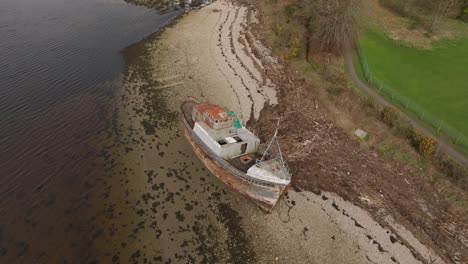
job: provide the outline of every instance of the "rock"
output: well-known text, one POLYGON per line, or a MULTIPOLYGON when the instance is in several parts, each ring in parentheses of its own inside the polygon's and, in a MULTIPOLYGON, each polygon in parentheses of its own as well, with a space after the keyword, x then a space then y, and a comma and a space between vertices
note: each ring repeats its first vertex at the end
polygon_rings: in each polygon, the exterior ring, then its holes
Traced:
POLYGON ((458 255, 461 253, 457 252, 456 252, 454 256, 452 257, 452 261, 456 264, 460 264, 461 262, 461 257, 458 255))
POLYGON ((363 140, 367 137, 368 133, 361 129, 356 129, 354 132, 354 134, 358 137, 363 140))

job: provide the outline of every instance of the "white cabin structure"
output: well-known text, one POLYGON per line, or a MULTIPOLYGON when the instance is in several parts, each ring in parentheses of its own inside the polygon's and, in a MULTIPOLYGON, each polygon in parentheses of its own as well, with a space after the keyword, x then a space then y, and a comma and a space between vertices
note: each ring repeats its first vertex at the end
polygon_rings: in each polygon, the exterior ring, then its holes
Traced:
POLYGON ((234 124, 236 118, 234 115, 230 115, 220 107, 216 105, 206 104, 198 104, 193 107, 192 118, 194 122, 193 132, 197 135, 200 140, 218 156, 224 159, 231 159, 240 156, 256 152, 260 143, 260 139, 241 125, 238 129, 234 124))

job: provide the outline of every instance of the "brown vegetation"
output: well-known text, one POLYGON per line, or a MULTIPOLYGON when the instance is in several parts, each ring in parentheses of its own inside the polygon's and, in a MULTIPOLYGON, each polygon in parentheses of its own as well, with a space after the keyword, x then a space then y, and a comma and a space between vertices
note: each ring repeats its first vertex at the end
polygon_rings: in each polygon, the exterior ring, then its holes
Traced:
POLYGON ((303 16, 307 17, 306 11, 312 11, 308 25, 309 29, 313 23, 313 33, 320 43, 320 48, 322 51, 333 52, 339 52, 343 51, 347 43, 354 43, 356 40, 357 33, 359 26, 358 18, 359 16, 359 7, 360 1, 354 0, 341 0, 331 1, 325 0, 311 1, 303 0, 299 2, 303 16))
MULTIPOLYGON (((163 12, 171 10, 174 6, 176 1, 174 0, 123 0, 125 1, 132 4, 144 6, 149 8, 153 8, 159 10, 163 12)), ((184 3, 184 1, 180 1, 180 4, 184 3)))
POLYGON ((381 4, 401 15, 413 19, 414 23, 422 26, 432 32, 439 30, 442 20, 447 17, 459 17, 463 15, 464 4, 463 0, 380 0, 381 4))
POLYGON ((428 28, 432 31, 437 31, 441 23, 441 20, 446 17, 455 16, 453 14, 460 15, 460 11, 463 6, 463 0, 427 0, 431 14, 428 19, 428 28))
POLYGON ((395 108, 391 107, 383 107, 381 111, 381 120, 390 128, 394 130, 395 135, 403 139, 407 139, 416 151, 420 154, 427 160, 431 162, 434 167, 438 169, 438 173, 443 173, 452 184, 456 185, 460 188, 460 192, 465 194, 468 189, 468 169, 458 162, 446 154, 440 151, 438 143, 432 138, 422 133, 411 125, 407 120, 403 119, 395 108))
POLYGON ((310 9, 314 10, 315 15, 313 23, 315 24, 314 33, 319 41, 321 50, 324 51, 335 51, 340 52, 344 50, 346 44, 355 42, 357 36, 359 11, 358 9, 359 1, 353 0, 338 0, 334 1, 322 0, 317 1, 304 1, 306 5, 313 5, 310 9))
MULTIPOLYGON (((399 120, 390 109, 384 110, 352 87, 343 70, 341 58, 317 51, 321 46, 313 46, 318 39, 313 26, 305 22, 314 20, 314 16, 306 17, 303 13, 306 9, 293 8, 299 2, 295 0, 272 2, 268 3, 244 0, 254 5, 261 11, 262 25, 257 31, 281 58, 289 51, 288 43, 293 38, 298 38, 303 41, 303 47, 310 47, 310 53, 302 53, 296 59, 287 61, 288 76, 278 76, 274 81, 279 83, 280 105, 263 112, 260 122, 257 126, 261 134, 267 138, 278 117, 282 116, 282 126, 280 130, 285 155, 293 170, 295 187, 315 191, 325 190, 335 192, 344 197, 369 210, 375 218, 382 220, 388 212, 414 233, 424 244, 432 245, 447 262, 456 259, 465 260, 468 245, 466 224, 467 218, 467 194, 454 183, 450 181, 418 152, 431 156, 443 156, 431 139, 420 138, 414 149, 409 143, 408 139, 413 131, 399 120), (352 138, 352 132, 357 128, 362 128, 371 134, 367 141, 358 142, 352 138), (281 34, 269 30, 281 27, 281 34), (387 125, 393 126, 390 130, 387 125)), ((455 175, 460 175, 461 168, 453 165, 446 156, 447 161, 444 166, 450 167, 455 175)))
POLYGON ((392 127, 398 122, 399 116, 398 112, 395 108, 391 107, 384 107, 384 108, 381 113, 381 117, 384 122, 391 127, 392 127))
POLYGON ((322 0, 315 1, 305 0, 298 0, 289 2, 284 8, 284 13, 288 22, 295 20, 304 27, 305 36, 304 36, 306 48, 306 59, 309 55, 309 49, 313 42, 317 42, 316 47, 325 52, 342 53, 346 44, 355 42, 357 34, 360 24, 358 19, 359 15, 360 0, 338 0, 334 1, 322 0))

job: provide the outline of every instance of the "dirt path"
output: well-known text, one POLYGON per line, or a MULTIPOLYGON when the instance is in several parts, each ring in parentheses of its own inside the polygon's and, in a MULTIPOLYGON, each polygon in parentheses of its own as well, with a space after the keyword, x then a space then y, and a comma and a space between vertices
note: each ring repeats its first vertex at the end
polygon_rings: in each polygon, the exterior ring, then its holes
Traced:
MULTIPOLYGON (((468 158, 456 150, 451 146, 435 135, 424 126, 417 121, 411 118, 402 111, 398 110, 400 114, 401 117, 424 134, 436 140, 441 149, 463 165, 468 167, 468 158)), ((376 100, 380 104, 383 106, 391 106, 397 109, 394 105, 387 101, 384 97, 379 94, 373 89, 368 86, 358 77, 353 61, 352 49, 347 48, 345 54, 345 59, 347 68, 353 82, 362 90, 376 100)))

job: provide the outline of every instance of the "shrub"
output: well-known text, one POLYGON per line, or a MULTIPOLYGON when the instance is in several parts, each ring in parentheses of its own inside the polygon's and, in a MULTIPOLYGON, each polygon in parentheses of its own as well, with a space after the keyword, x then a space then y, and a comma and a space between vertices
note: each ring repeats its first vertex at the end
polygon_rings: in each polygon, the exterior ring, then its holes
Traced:
POLYGON ((411 136, 413 132, 413 127, 407 122, 398 122, 400 123, 396 126, 396 130, 399 134, 400 135, 406 138, 412 139, 411 138, 411 136))
POLYGON ((288 44, 288 51, 287 58, 296 58, 299 56, 301 49, 301 42, 299 38, 297 37, 295 37, 291 39, 288 44))
POLYGON ((420 153, 426 157, 428 157, 433 154, 437 144, 435 140, 430 137, 424 136, 420 143, 418 148, 420 153))
POLYGON ((430 157, 434 152, 435 148, 436 150, 437 142, 433 139, 425 135, 418 130, 417 129, 413 129, 413 131, 411 139, 413 145, 422 155, 426 157, 430 157))
POLYGON ((413 129, 411 134, 410 137, 411 142, 415 148, 418 148, 419 144, 419 142, 421 142, 423 135, 419 130, 415 129, 413 129))
POLYGON ((325 64, 324 64, 322 68, 320 70, 321 75, 323 76, 325 80, 327 80, 329 84, 327 88, 326 88, 329 94, 335 96, 339 95, 346 91, 347 85, 347 78, 345 74, 338 68, 329 66, 325 64))
POLYGON ((283 31, 283 27, 279 26, 273 26, 272 29, 273 33, 277 36, 279 36, 283 31))
POLYGON ((191 7, 197 7, 203 4, 203 1, 201 0, 192 0, 192 2, 190 4, 191 7))
POLYGON ((393 107, 387 107, 389 106, 385 107, 384 108, 381 113, 381 117, 384 122, 385 123, 389 126, 392 127, 396 125, 398 121, 399 117, 398 111, 393 107))
POLYGON ((286 21, 288 24, 293 17, 294 19, 294 15, 298 7, 297 6, 295 3, 290 3, 284 7, 284 12, 287 20, 286 21))
POLYGON ((462 165, 453 160, 451 157, 444 153, 438 153, 435 157, 435 165, 456 183, 464 190, 468 190, 468 169, 462 165))

